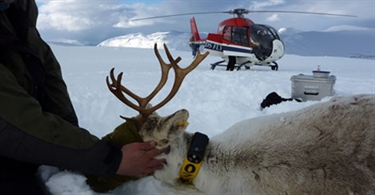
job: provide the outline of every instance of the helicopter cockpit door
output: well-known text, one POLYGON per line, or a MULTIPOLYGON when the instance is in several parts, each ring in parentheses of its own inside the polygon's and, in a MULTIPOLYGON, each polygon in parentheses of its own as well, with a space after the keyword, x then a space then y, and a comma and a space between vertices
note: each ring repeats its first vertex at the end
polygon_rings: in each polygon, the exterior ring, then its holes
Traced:
POLYGON ((273 49, 273 42, 275 39, 279 39, 279 37, 274 29, 269 27, 265 25, 261 25, 255 24, 251 26, 250 35, 250 39, 252 46, 254 54, 257 58, 258 59, 262 61, 268 58, 269 58, 272 53, 273 49))

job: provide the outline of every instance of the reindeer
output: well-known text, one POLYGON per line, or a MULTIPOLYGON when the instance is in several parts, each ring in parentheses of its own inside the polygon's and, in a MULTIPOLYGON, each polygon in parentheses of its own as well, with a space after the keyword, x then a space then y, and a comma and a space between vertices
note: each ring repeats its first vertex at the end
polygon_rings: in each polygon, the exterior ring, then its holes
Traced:
MULTIPOLYGON (((168 67, 158 56, 163 70, 161 82, 149 98, 140 98, 121 85, 121 74, 115 79, 111 72, 112 84, 108 84, 112 92, 125 104, 139 111, 140 115, 135 118, 124 118, 130 120, 136 120, 140 125, 139 133, 144 141, 152 140, 157 142, 159 148, 170 146, 169 153, 160 155, 159 158, 167 159, 164 168, 155 172, 154 177, 174 186, 190 182, 199 190, 207 194, 357 194, 375 194, 375 95, 358 95, 350 97, 336 97, 327 102, 316 104, 297 111, 278 114, 245 120, 234 125, 221 134, 213 137, 209 140, 201 137, 204 147, 198 147, 198 153, 191 158, 190 153, 198 143, 194 141, 199 134, 186 132, 189 114, 186 109, 182 109, 168 116, 161 117, 155 111, 171 99, 178 89, 185 75, 193 69, 189 66, 186 71, 181 71, 177 64, 181 58, 174 60, 165 46, 168 58, 176 74, 176 79, 171 92, 163 102, 153 107, 147 106, 153 96, 165 83, 168 67), (123 92, 135 99, 140 106, 133 104, 124 96, 123 92), (183 177, 186 172, 196 174, 187 180, 183 177), (191 168, 200 169, 194 172, 191 168), (186 158, 190 164, 186 165, 186 158), (194 162, 196 158, 199 162, 194 162)), ((199 53, 192 66, 204 59, 205 55, 199 53)))
MULTIPOLYGON (((111 142, 119 146, 120 146, 137 141, 142 141, 137 131, 138 127, 142 127, 147 120, 153 120, 153 117, 148 117, 151 115, 155 116, 155 111, 169 102, 178 91, 186 75, 194 69, 207 57, 208 53, 202 54, 198 51, 196 56, 192 63, 185 68, 181 68, 178 64, 182 59, 179 57, 174 59, 170 53, 166 45, 164 44, 166 55, 170 63, 165 63, 157 49, 156 43, 154 46, 154 51, 156 56, 159 61, 161 69, 161 77, 159 82, 155 89, 147 96, 143 98, 138 96, 130 91, 129 89, 121 85, 121 82, 123 73, 119 73, 117 77, 114 76, 114 68, 111 69, 110 74, 106 79, 107 85, 110 91, 120 100, 125 104, 139 112, 138 116, 132 118, 120 117, 128 121, 120 125, 112 132, 103 137, 102 140, 107 142, 111 142), (153 106, 149 103, 163 87, 167 81, 170 69, 173 69, 175 74, 175 80, 169 94, 159 103, 153 106), (128 100, 127 96, 129 96, 137 101, 138 105, 128 100)), ((101 175, 86 174, 87 179, 86 182, 91 188, 93 190, 97 192, 106 192, 115 188, 130 180, 138 179, 134 177, 116 175, 115 177, 108 177, 101 175)), ((174 119, 176 117, 170 117, 174 119)))

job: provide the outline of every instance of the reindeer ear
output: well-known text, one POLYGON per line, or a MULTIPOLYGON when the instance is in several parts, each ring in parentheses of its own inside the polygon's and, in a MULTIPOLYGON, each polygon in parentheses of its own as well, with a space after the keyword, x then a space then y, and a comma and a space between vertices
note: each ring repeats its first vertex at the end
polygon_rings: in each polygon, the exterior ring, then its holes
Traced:
POLYGON ((161 117, 150 115, 144 123, 141 128, 139 132, 140 134, 143 138, 148 137, 153 137, 154 135, 154 133, 158 133, 159 132, 156 127, 158 126, 157 124, 160 118, 161 117))
MULTIPOLYGON (((159 117, 160 116, 155 110, 154 112, 150 114, 150 116, 154 116, 159 117)), ((152 104, 150 103, 148 103, 146 107, 146 109, 152 108, 152 104)))

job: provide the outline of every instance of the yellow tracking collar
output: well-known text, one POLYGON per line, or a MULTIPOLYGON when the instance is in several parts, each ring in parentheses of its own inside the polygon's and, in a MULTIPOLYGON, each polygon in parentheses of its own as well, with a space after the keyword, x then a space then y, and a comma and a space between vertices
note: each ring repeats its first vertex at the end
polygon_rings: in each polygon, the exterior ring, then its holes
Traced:
POLYGON ((197 132, 196 132, 193 137, 191 143, 191 144, 186 156, 185 156, 183 164, 180 171, 180 176, 179 180, 184 183, 191 184, 194 179, 197 175, 199 171, 202 164, 205 150, 209 140, 208 136, 204 134, 197 132))

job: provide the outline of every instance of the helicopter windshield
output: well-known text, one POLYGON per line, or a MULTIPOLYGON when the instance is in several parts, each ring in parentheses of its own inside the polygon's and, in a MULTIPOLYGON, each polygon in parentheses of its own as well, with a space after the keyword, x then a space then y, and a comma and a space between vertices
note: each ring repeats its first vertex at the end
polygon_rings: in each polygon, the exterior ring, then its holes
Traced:
POLYGON ((259 60, 263 60, 267 58, 271 55, 272 52, 273 42, 275 39, 279 39, 279 37, 275 29, 266 25, 261 25, 255 24, 251 26, 250 34, 251 40, 250 38, 253 47, 253 51, 256 56, 259 60))
POLYGON ((276 29, 270 26, 266 25, 261 25, 266 28, 267 28, 272 35, 273 36, 277 39, 281 39, 280 38, 278 34, 276 29))
POLYGON ((254 42, 260 41, 264 40, 262 41, 270 40, 279 39, 279 37, 274 28, 264 25, 252 25, 251 32, 250 30, 251 37, 254 42))

